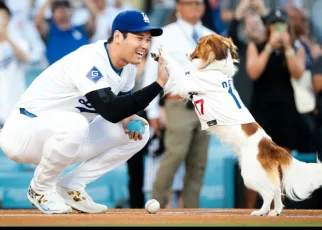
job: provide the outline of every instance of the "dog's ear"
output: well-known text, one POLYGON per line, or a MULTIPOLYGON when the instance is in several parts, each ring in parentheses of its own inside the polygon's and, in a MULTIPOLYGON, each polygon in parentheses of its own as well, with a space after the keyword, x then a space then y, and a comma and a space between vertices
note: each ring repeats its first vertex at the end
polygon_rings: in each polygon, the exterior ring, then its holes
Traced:
POLYGON ((205 45, 207 40, 207 36, 205 36, 201 37, 198 41, 198 43, 196 47, 193 52, 189 55, 190 60, 196 59, 200 59, 204 50, 204 45, 205 45))
POLYGON ((237 46, 234 44, 232 39, 230 38, 223 38, 225 39, 225 43, 226 43, 229 49, 231 56, 233 60, 234 61, 232 62, 239 63, 238 50, 237 46))
POLYGON ((209 36, 202 36, 198 41, 198 43, 195 49, 190 55, 190 60, 197 59, 201 60, 200 61, 198 68, 201 69, 206 67, 211 61, 215 60, 215 54, 210 43, 208 42, 209 38, 209 36))
POLYGON ((216 60, 216 50, 214 47, 215 44, 214 43, 212 40, 212 36, 205 36, 203 38, 198 45, 199 46, 201 51, 200 54, 200 63, 199 68, 202 69, 206 67, 211 63, 216 60))

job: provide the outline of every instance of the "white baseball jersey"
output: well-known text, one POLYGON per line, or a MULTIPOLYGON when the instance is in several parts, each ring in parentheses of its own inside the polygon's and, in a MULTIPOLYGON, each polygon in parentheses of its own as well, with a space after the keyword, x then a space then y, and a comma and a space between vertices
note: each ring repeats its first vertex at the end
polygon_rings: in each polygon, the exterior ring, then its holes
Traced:
POLYGON ((128 92, 132 90, 135 84, 136 66, 131 64, 125 66, 120 76, 113 70, 109 58, 107 49, 105 48, 106 40, 100 40, 93 44, 83 46, 54 63, 37 77, 23 95, 16 107, 23 108, 36 115, 38 111, 51 110, 58 110, 75 112, 80 113, 90 121, 94 119, 97 113, 84 96, 88 93, 103 88, 110 87, 114 94, 118 94, 121 92, 128 92))
POLYGON ((255 121, 252 115, 244 105, 241 100, 238 93, 235 89, 232 78, 226 75, 221 70, 211 70, 213 71, 195 72, 186 71, 186 75, 189 79, 186 86, 189 92, 195 92, 192 101, 195 106, 195 110, 198 115, 203 130, 219 125, 236 125, 250 123, 255 121))

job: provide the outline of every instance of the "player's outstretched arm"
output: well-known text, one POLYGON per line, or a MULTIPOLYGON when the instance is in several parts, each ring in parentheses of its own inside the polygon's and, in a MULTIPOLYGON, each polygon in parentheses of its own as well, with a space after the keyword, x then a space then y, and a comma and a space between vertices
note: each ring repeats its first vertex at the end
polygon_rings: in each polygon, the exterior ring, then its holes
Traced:
POLYGON ((129 95, 117 96, 112 92, 111 88, 105 88, 90 92, 85 95, 88 100, 95 110, 104 118, 109 121, 113 123, 117 123, 126 118, 140 111, 145 109, 154 98, 162 91, 163 87, 161 87, 159 83, 155 82, 144 88, 129 95))
POLYGON ((117 96, 112 92, 111 88, 105 88, 97 90, 90 92, 85 95, 88 100, 95 110, 104 118, 109 121, 113 123, 117 123, 130 116, 140 111, 145 109, 154 98, 160 93, 167 82, 168 78, 168 74, 165 68, 165 63, 164 59, 161 54, 158 63, 158 76, 157 80, 144 88, 129 95, 117 96))

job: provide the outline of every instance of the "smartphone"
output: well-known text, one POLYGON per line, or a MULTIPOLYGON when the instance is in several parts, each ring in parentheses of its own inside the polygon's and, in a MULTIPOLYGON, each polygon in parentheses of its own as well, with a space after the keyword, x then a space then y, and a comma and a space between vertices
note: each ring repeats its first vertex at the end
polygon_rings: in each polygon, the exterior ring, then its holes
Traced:
POLYGON ((283 22, 278 22, 274 24, 275 30, 275 31, 280 32, 285 32, 287 28, 287 24, 283 22))

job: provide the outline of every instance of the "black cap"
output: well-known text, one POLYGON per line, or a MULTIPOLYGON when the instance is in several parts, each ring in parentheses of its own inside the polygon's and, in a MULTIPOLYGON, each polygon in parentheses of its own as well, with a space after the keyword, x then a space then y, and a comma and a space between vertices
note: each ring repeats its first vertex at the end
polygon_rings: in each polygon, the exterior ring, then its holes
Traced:
POLYGON ((289 22, 289 18, 287 13, 284 9, 280 8, 274 8, 276 9, 272 9, 268 15, 266 16, 264 20, 266 25, 272 24, 276 22, 284 22, 288 23, 289 22))
POLYGON ((69 0, 55 0, 53 1, 51 7, 53 12, 56 8, 62 7, 65 7, 70 8, 70 4, 69 0))

